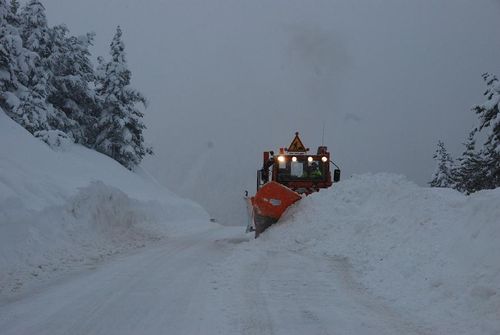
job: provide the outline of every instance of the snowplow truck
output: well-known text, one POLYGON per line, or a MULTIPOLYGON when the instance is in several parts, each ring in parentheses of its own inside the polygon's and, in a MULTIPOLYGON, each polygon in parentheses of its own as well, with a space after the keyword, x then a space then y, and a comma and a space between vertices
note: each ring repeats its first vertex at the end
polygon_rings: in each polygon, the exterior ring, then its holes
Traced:
POLYGON ((247 231, 255 231, 255 239, 270 226, 278 221, 287 208, 305 196, 331 186, 340 180, 340 169, 332 160, 326 146, 319 146, 315 154, 309 154, 310 150, 303 145, 297 131, 293 140, 288 148, 279 148, 279 154, 275 155, 273 151, 264 151, 262 168, 257 171, 257 191, 254 196, 246 197, 249 215, 249 220, 247 231), (332 179, 331 165, 335 166, 332 179))

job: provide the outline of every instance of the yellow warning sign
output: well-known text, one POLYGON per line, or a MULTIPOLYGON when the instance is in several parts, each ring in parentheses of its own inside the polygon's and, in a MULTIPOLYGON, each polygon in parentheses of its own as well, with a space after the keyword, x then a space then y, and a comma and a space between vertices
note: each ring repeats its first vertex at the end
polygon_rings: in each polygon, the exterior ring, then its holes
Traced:
POLYGON ((288 149, 289 152, 307 152, 307 150, 303 144, 299 137, 299 133, 297 131, 295 134, 295 137, 290 145, 288 149))

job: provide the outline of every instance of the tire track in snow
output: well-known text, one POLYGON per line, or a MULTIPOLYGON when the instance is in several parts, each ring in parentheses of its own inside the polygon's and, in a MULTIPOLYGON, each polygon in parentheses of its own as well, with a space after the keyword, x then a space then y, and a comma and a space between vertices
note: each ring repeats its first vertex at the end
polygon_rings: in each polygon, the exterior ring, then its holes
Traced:
POLYGON ((275 334, 274 329, 273 322, 270 316, 270 312, 267 300, 266 299, 267 293, 262 282, 268 268, 268 262, 262 259, 258 259, 246 267, 243 276, 244 281, 241 282, 241 287, 243 296, 244 304, 247 308, 246 314, 243 317, 241 327, 241 333, 245 335, 252 335, 275 334))
POLYGON ((276 325, 276 334, 305 334, 326 335, 333 334, 321 312, 327 308, 332 289, 330 283, 323 281, 317 275, 311 275, 309 261, 300 255, 279 251, 271 251, 266 259, 268 268, 273 270, 267 272, 262 279, 269 302, 272 317, 276 325))
POLYGON ((206 296, 209 285, 206 279, 206 274, 211 268, 211 264, 224 260, 227 249, 218 247, 214 242, 215 238, 235 235, 235 231, 224 228, 219 230, 170 241, 161 246, 150 248, 136 255, 124 256, 93 271, 14 303, 0 306, 0 331, 1 335, 28 334, 48 335, 71 334, 167 334, 205 334, 203 320, 199 317, 210 304, 206 296))
POLYGON ((420 335, 427 334, 382 301, 373 296, 355 280, 349 260, 344 257, 318 257, 288 250, 255 250, 248 250, 254 254, 251 258, 241 255, 242 259, 251 259, 252 261, 241 265, 246 268, 244 277, 248 287, 242 288, 245 304, 248 309, 248 319, 243 325, 242 334, 275 334, 279 335, 306 334, 324 335, 337 334, 362 334, 366 335, 393 334, 411 334, 420 335))
POLYGON ((370 294, 368 290, 359 283, 355 278, 353 274, 353 269, 348 257, 337 255, 339 256, 325 256, 335 274, 341 280, 337 281, 341 284, 342 289, 350 295, 355 302, 364 307, 390 324, 392 329, 398 334, 404 334, 427 335, 428 333, 415 325, 380 299, 370 294))

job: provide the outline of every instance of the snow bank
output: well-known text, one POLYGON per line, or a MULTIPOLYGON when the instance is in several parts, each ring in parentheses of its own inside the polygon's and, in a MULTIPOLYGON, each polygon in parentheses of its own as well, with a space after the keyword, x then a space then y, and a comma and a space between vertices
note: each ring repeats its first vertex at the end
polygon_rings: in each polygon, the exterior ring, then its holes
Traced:
POLYGON ((467 197, 451 189, 435 189, 418 187, 401 176, 385 174, 357 176, 337 184, 334 188, 322 191, 306 198, 290 209, 278 225, 272 227, 254 243, 253 247, 269 251, 287 250, 326 261, 342 259, 358 283, 372 294, 384 300, 427 332, 434 334, 499 334, 500 328, 500 189, 480 192, 467 197))
POLYGON ((29 283, 47 279, 64 271, 77 268, 84 264, 94 264, 108 255, 143 246, 148 242, 164 237, 208 229, 214 225, 209 222, 208 214, 197 204, 177 197, 154 181, 146 172, 140 169, 134 174, 107 157, 78 145, 66 145, 55 151, 20 127, 0 110, 0 294, 8 294, 29 283))

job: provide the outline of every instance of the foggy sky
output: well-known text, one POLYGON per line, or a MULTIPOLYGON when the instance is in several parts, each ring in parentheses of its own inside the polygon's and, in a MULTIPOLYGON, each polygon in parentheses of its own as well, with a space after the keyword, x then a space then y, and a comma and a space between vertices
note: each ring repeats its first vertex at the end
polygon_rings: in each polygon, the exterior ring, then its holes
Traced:
POLYGON ((300 131, 305 145, 314 149, 321 144, 323 124, 326 130, 325 142, 342 171, 343 179, 358 173, 386 171, 399 173, 424 186, 435 168, 432 157, 437 141, 442 139, 455 157, 462 151, 462 143, 476 121, 470 106, 482 102, 485 88, 481 75, 484 71, 500 74, 499 2, 494 0, 472 0, 286 1, 256 0, 252 1, 208 0, 199 1, 73 0, 42 0, 46 7, 50 25, 66 23, 74 34, 96 31, 95 56, 108 54, 108 46, 117 25, 123 28, 128 61, 133 74, 133 85, 148 97, 149 107, 146 112, 147 138, 157 153, 143 164, 157 179, 172 190, 201 203, 216 218, 228 224, 245 224, 243 190, 255 191, 255 173, 261 163, 261 152, 289 145, 295 131, 300 131))

